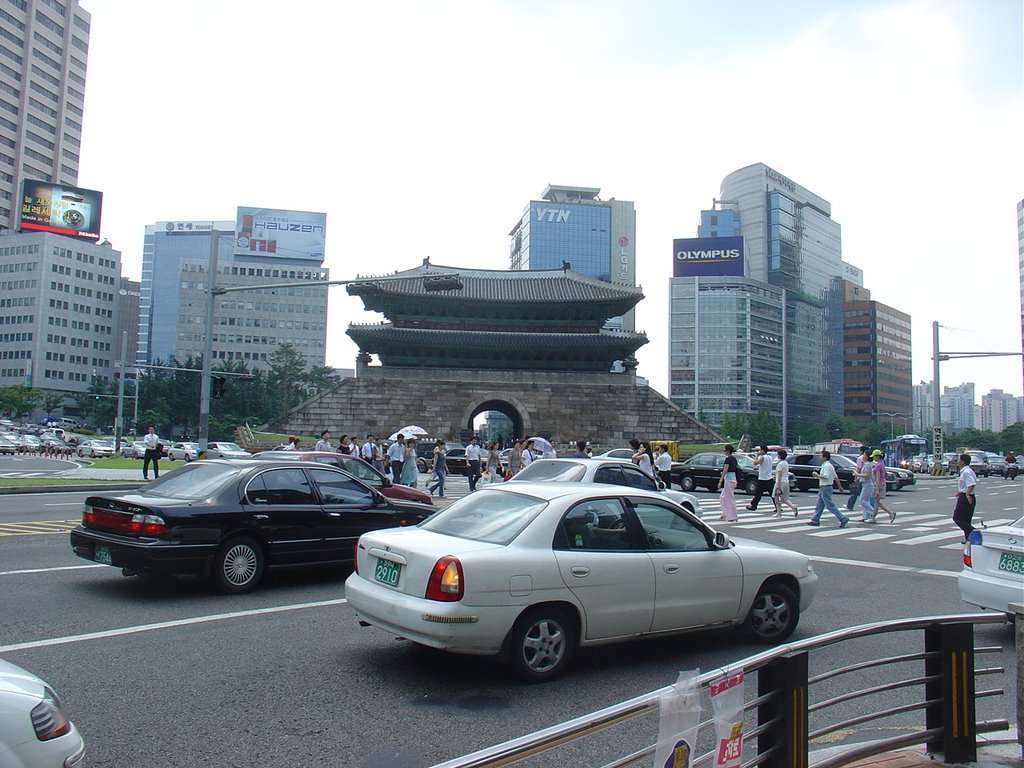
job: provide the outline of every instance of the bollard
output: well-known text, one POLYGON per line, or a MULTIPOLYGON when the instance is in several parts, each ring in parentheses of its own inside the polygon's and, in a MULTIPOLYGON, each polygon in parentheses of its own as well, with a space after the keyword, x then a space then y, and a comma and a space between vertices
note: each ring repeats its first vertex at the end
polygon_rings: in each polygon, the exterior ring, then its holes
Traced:
POLYGON ((927 729, 941 728, 941 735, 927 743, 928 751, 942 753, 946 764, 960 764, 977 760, 974 664, 974 626, 970 624, 939 624, 925 630, 925 647, 927 652, 937 654, 925 662, 926 675, 939 678, 925 685, 928 700, 936 703, 925 710, 927 729))

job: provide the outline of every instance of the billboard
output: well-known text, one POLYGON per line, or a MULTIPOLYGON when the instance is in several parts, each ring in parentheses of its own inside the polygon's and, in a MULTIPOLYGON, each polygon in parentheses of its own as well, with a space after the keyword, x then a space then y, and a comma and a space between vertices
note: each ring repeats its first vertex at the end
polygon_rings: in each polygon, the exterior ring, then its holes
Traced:
POLYGON ((744 276, 743 237, 718 237, 716 238, 694 238, 673 240, 673 276, 678 277, 728 276, 744 276))
POLYGON ((237 210, 235 254, 255 254, 324 260, 326 213, 243 207, 239 206, 237 210))
POLYGON ((29 180, 23 180, 20 212, 20 230, 45 231, 97 242, 100 235, 100 223, 102 203, 102 192, 64 185, 55 185, 49 182, 29 180))

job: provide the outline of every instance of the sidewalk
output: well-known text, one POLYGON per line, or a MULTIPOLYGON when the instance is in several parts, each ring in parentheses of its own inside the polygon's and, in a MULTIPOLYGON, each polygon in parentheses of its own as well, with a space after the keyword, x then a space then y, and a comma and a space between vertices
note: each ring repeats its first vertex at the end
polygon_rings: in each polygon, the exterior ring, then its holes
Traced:
MULTIPOLYGON (((933 755, 927 752, 924 746, 902 749, 863 759, 849 764, 858 768, 945 768, 951 765, 965 765, 977 768, 1024 768, 1024 759, 1022 759, 1022 747, 1017 741, 1017 732, 1014 727, 1008 731, 978 735, 977 762, 963 764, 948 764, 943 761, 941 755, 933 755)), ((811 768, 818 762, 850 748, 851 744, 812 751, 809 760, 811 768)))

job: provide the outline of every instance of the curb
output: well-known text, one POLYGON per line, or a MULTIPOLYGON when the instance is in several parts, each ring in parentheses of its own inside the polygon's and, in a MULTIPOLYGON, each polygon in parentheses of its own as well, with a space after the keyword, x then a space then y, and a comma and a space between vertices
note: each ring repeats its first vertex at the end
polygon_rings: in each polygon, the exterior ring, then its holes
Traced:
POLYGON ((111 482, 95 482, 78 485, 72 484, 53 486, 0 487, 0 495, 30 494, 38 493, 83 492, 83 491, 132 490, 137 488, 144 484, 143 482, 124 482, 115 481, 111 482))

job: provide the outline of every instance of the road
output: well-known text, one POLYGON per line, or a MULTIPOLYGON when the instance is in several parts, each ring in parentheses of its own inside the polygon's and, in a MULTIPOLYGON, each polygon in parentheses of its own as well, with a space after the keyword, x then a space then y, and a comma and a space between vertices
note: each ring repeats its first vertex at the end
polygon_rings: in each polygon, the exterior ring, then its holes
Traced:
MULTIPOLYGON (((712 669, 761 650, 726 630, 591 649, 581 653, 567 676, 544 686, 524 686, 491 659, 453 656, 422 649, 372 628, 360 628, 344 598, 344 570, 270 574, 259 591, 243 596, 222 596, 196 580, 122 578, 117 570, 73 557, 65 530, 77 520, 85 493, 0 496, 0 656, 39 674, 59 691, 86 740, 88 765, 124 768, 158 760, 169 766, 425 766, 673 683, 680 669, 712 669)), ((741 510, 739 523, 718 523, 717 495, 697 493, 706 520, 730 534, 767 541, 812 554, 822 581, 814 604, 801 620, 796 637, 805 637, 860 623, 910 616, 975 612, 958 598, 955 576, 961 564, 960 536, 949 520, 955 481, 928 478, 889 497, 898 513, 897 523, 839 529, 832 518, 823 518, 821 529, 805 526, 815 496, 797 492, 800 517, 779 520, 741 510)), ((981 478, 977 517, 991 524, 1022 514, 1022 483, 981 478)), ((979 627, 976 645, 1004 647, 978 664, 1005 667, 1006 675, 978 686, 1013 688, 1012 632, 1008 624, 979 627)), ((978 718, 1013 717, 1008 697, 978 699, 978 718)), ((827 669, 848 663, 840 649, 823 651, 817 662, 827 669)), ((893 638, 872 640, 877 657, 897 653, 893 638)), ((449 496, 465 494, 465 480, 452 477, 449 496)), ((840 735, 856 741, 865 734, 850 732, 840 735)), ((637 735, 653 742, 655 731, 637 735)))

